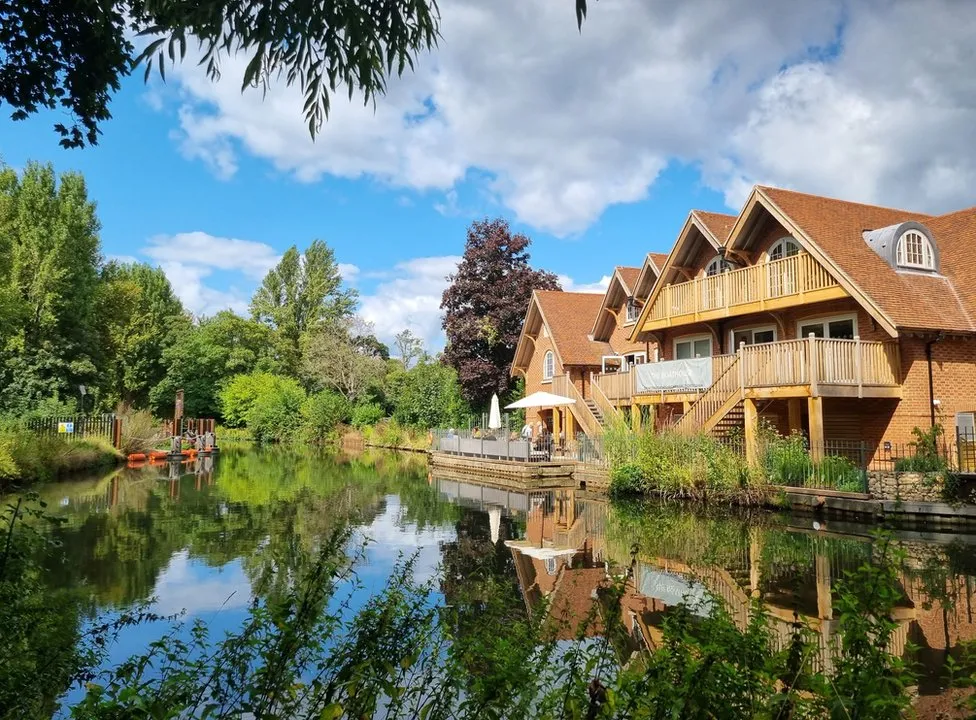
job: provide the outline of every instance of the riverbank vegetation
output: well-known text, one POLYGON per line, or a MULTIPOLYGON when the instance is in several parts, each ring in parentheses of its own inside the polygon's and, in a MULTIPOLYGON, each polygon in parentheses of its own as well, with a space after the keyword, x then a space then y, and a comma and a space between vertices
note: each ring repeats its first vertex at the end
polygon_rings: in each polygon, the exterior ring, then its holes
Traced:
POLYGON ((527 616, 516 587, 501 582, 477 550, 466 551, 473 538, 459 537, 445 559, 465 580, 415 581, 413 560, 401 561, 385 589, 364 602, 348 603, 349 596, 366 592, 355 573, 362 559, 344 526, 324 528, 321 543, 273 544, 266 551, 268 562, 254 564, 256 597, 240 626, 221 636, 202 622, 147 624, 145 630, 159 639, 133 658, 106 665, 112 631, 121 624, 150 620, 143 608, 79 633, 80 596, 55 597, 35 556, 40 544, 58 554, 38 528, 48 521, 30 502, 7 508, 2 519, 0 567, 0 658, 0 698, 9 717, 48 718, 62 689, 75 687, 71 717, 235 717, 244 713, 267 718, 423 717, 428 718, 541 718, 706 717, 741 718, 831 717, 898 718, 911 706, 912 669, 887 651, 899 623, 890 619, 901 596, 897 558, 883 539, 874 558, 837 583, 834 606, 839 656, 830 667, 818 663, 820 637, 798 622, 786 638, 777 636, 758 602, 745 625, 738 624, 717 597, 702 605, 677 605, 664 614, 649 645, 636 643, 620 607, 634 581, 635 559, 618 580, 607 579, 597 590, 598 601, 587 616, 553 614, 544 602, 527 616), (445 607, 437 602, 438 581, 450 601, 445 607), (41 672, 49 682, 35 682, 41 672))
MULTIPOLYGON (((494 391, 507 400, 515 387, 508 372, 525 304, 535 287, 556 287, 555 277, 529 267, 528 237, 511 233, 504 220, 476 222, 469 229, 463 261, 443 297, 448 348, 442 356, 429 354, 422 338, 406 329, 394 337, 393 350, 357 315, 358 295, 342 278, 332 248, 315 239, 302 251, 293 245, 270 269, 251 299, 248 317, 225 311, 197 318, 184 307, 162 269, 141 262, 103 259, 95 204, 88 197, 84 178, 75 172, 57 176, 52 167, 29 163, 20 171, 0 166, 0 417, 8 419, 8 436, 46 407, 52 415, 111 413, 121 404, 160 418, 172 417, 177 390, 184 390, 184 417, 214 418, 225 427, 244 429, 256 441, 328 443, 338 436, 338 427, 372 428, 384 435, 468 424, 472 411, 482 412, 494 391)), ((5 456, 21 454, 20 464, 6 470, 27 477, 54 475, 77 461, 70 458, 36 473, 28 469, 39 464, 22 456, 30 442, 8 440, 5 456)), ((81 459, 99 443, 79 443, 60 455, 38 447, 40 465, 59 456, 81 459)))
POLYGON ((827 455, 818 460, 812 458, 806 437, 799 432, 783 437, 767 425, 761 426, 757 440, 757 462, 751 466, 746 460, 742 433, 731 433, 721 437, 705 434, 686 435, 671 431, 634 433, 622 420, 608 428, 605 444, 610 465, 611 495, 620 498, 655 494, 670 498, 725 501, 730 500, 743 504, 761 504, 769 500, 772 486, 818 487, 850 492, 865 492, 864 471, 850 458, 840 455, 827 455))

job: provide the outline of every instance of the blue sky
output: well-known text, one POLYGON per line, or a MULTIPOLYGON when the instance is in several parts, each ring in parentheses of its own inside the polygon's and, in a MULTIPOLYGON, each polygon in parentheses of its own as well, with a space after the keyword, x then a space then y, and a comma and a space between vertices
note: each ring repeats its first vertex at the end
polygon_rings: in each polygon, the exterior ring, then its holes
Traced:
POLYGON ((533 263, 563 276, 567 289, 596 289, 615 265, 639 265, 646 251, 667 252, 690 209, 736 210, 753 182, 763 182, 866 201, 940 211, 970 204, 976 172, 972 67, 974 19, 940 3, 830 2, 769 14, 762 3, 700 2, 691 9, 635 0, 595 5, 580 36, 570 9, 543 2, 444 0, 442 44, 371 109, 337 100, 330 121, 314 144, 307 136, 295 90, 274 86, 262 102, 261 92, 239 93, 240 58, 227 58, 221 82, 212 84, 192 62, 145 86, 140 75, 123 83, 98 147, 68 151, 58 147, 51 113, 17 123, 0 119, 0 157, 17 168, 31 158, 85 173, 101 219, 104 253, 161 264, 189 309, 206 314, 227 306, 243 312, 257 281, 283 250, 321 237, 334 248, 348 282, 362 294, 362 313, 385 339, 409 326, 435 349, 442 343, 436 303, 473 218, 501 215, 533 239, 533 263), (910 29, 916 41, 893 56, 890 38, 910 29))

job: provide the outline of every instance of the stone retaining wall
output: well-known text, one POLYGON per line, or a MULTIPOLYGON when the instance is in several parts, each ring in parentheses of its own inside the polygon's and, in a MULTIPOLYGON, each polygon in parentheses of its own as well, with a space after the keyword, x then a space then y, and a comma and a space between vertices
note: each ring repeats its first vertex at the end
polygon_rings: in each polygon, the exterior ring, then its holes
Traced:
POLYGON ((944 482, 940 473, 905 472, 886 471, 869 471, 868 476, 868 490, 872 499, 891 500, 899 500, 909 502, 944 502, 943 491, 944 482))

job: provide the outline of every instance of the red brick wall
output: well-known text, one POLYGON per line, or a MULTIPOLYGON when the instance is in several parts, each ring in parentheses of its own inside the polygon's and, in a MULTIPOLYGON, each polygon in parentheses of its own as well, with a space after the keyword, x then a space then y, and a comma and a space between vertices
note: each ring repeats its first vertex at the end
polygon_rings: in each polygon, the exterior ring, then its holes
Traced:
MULTIPOLYGON (((551 382, 543 382, 543 360, 546 352, 554 349, 551 338, 543 337, 543 332, 540 328, 525 375, 525 389, 526 395, 540 391, 551 392, 551 382)), ((542 419, 540 411, 535 409, 526 410, 526 420, 532 424, 542 419)), ((563 371, 557 355, 555 359, 554 374, 559 376, 563 371)))

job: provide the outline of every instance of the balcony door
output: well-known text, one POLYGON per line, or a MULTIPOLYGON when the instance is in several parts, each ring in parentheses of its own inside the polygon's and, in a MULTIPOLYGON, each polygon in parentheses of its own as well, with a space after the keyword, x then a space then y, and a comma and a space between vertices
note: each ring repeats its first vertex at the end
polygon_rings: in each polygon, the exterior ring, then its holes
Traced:
POLYGON ((775 326, 764 326, 762 327, 739 329, 731 331, 731 343, 730 352, 735 352, 743 343, 746 345, 754 345, 774 342, 778 339, 775 326))
MULTIPOLYGON (((856 381, 855 375, 856 361, 853 354, 856 350, 853 343, 821 344, 818 360, 820 380, 824 382, 845 383, 852 383, 856 381)), ((845 315, 798 321, 798 337, 806 338, 812 335, 817 338, 836 340, 853 340, 857 335, 856 315, 845 315)))

